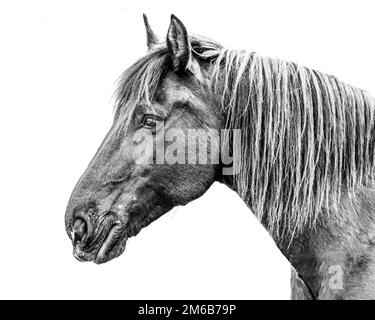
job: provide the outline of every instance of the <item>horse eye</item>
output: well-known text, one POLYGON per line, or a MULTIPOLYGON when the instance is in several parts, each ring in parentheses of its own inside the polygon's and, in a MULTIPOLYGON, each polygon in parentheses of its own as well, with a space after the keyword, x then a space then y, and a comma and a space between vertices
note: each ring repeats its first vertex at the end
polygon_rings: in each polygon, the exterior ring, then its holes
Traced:
POLYGON ((158 120, 155 117, 151 116, 146 116, 144 117, 142 122, 143 126, 150 127, 156 127, 157 123, 158 120))

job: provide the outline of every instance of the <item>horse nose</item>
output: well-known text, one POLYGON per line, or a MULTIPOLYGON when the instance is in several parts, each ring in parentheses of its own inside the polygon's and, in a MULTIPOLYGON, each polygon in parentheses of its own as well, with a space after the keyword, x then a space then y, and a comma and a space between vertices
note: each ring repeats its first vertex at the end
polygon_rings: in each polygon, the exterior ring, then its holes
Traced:
POLYGON ((86 221, 81 218, 77 218, 74 222, 73 229, 73 240, 74 244, 79 243, 77 242, 82 242, 86 240, 86 236, 88 231, 88 227, 86 221))

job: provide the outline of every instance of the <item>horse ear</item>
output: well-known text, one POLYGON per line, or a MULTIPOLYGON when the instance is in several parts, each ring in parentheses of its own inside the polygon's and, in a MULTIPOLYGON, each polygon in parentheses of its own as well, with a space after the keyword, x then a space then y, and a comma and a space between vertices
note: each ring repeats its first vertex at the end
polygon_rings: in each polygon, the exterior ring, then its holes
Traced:
POLYGON ((147 16, 143 12, 143 17, 146 30, 147 39, 147 43, 148 49, 150 49, 159 42, 158 38, 157 37, 151 28, 149 24, 147 16))
POLYGON ((185 27, 181 21, 174 15, 172 13, 171 17, 171 21, 167 35, 167 46, 172 59, 173 66, 176 71, 179 70, 184 71, 188 68, 191 57, 191 50, 187 32, 185 27))

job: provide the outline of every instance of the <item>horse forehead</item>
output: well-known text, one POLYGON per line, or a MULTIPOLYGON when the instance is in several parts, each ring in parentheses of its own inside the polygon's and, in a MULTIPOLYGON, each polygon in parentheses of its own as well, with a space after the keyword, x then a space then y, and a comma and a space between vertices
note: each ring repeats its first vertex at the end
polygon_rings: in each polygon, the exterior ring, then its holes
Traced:
POLYGON ((162 88, 162 95, 164 100, 168 103, 172 103, 177 101, 182 102, 198 103, 198 104, 202 103, 203 97, 203 90, 202 86, 195 82, 191 80, 179 79, 175 76, 170 76, 165 79, 162 88))

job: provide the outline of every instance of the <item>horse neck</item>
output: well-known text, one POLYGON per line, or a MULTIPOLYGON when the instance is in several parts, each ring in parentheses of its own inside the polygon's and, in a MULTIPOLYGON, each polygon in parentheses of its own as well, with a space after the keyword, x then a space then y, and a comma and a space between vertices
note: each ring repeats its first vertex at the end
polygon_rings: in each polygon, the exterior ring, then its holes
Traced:
MULTIPOLYGON (((346 210, 348 219, 340 222, 330 220, 328 214, 318 222, 313 229, 307 229, 292 239, 274 239, 275 243, 283 254, 289 261, 303 281, 307 291, 315 298, 321 299, 362 298, 375 297, 375 291, 362 291, 365 285, 374 276, 368 271, 375 268, 374 254, 375 228, 375 217, 371 212, 375 205, 375 191, 368 189, 359 189, 357 196, 357 203, 354 208, 349 199, 343 197, 340 210, 346 210), (352 216, 358 217, 353 222, 352 216)), ((221 181, 236 192, 236 187, 231 176, 227 176, 221 181)))
MULTIPOLYGON (((317 299, 375 298, 375 290, 362 290, 373 277, 369 271, 375 268, 375 217, 372 212, 375 205, 375 190, 367 188, 359 188, 354 200, 344 193, 338 206, 338 210, 344 211, 347 218, 340 221, 331 218, 329 213, 325 212, 313 228, 307 228, 296 236, 279 239, 270 234, 278 247, 294 268, 309 295, 317 299)), ((221 182, 237 192, 233 176, 223 176, 221 182)), ((244 201, 251 211, 253 207, 249 201, 244 201)), ((297 291, 293 286, 296 282, 292 280, 292 289, 297 291)), ((261 221, 266 230, 266 225, 261 221)), ((330 208, 326 211, 335 209, 330 208)))
MULTIPOLYGON (((263 164, 263 156, 273 157, 273 152, 261 153, 247 152, 256 142, 258 146, 263 133, 261 125, 250 126, 251 121, 254 121, 253 107, 257 107, 259 112, 262 112, 262 99, 251 100, 252 96, 246 81, 239 82, 239 87, 235 90, 225 83, 221 84, 223 77, 219 77, 219 88, 224 87, 221 104, 227 129, 240 129, 243 141, 247 142, 240 147, 246 154, 242 157, 239 176, 245 176, 244 180, 233 176, 222 176, 222 182, 237 192, 270 233, 277 245, 311 289, 314 296, 324 298, 356 296, 361 291, 355 292, 351 288, 361 288, 370 268, 375 269, 372 254, 375 258, 375 217, 372 212, 375 204, 375 190, 358 187, 353 198, 343 191, 336 196, 330 197, 318 203, 309 202, 312 198, 300 193, 299 184, 288 180, 288 176, 284 176, 284 169, 277 172, 277 181, 282 181, 276 191, 266 195, 268 186, 274 186, 270 170, 262 172, 258 171, 259 163, 263 164), (287 190, 295 195, 293 205, 288 207, 288 198, 280 190, 287 190), (331 280, 335 270, 342 276, 338 286, 332 285, 331 280), (268 209, 279 209, 280 203, 283 210, 269 213, 268 209), (297 221, 298 230, 294 228, 293 221, 297 221), (360 280, 356 277, 359 273, 364 275, 360 280), (252 167, 256 159, 258 167, 252 167), (314 221, 310 226, 306 221, 314 221), (246 97, 251 98, 247 102, 246 97), (253 154, 256 158, 252 159, 253 154)), ((322 190, 342 189, 342 172, 330 170, 326 167, 329 172, 320 189, 322 195, 322 190), (340 180, 336 175, 341 176, 340 180)), ((363 110, 372 111, 372 100, 361 92, 345 86, 348 96, 356 101, 356 111, 361 105, 363 110)), ((361 174, 351 167, 345 178, 351 179, 350 170, 354 176, 361 174)), ((356 185, 366 184, 366 179, 353 179, 356 185)), ((311 166, 302 166, 309 169, 307 176, 315 173, 311 166)), ((297 144, 302 146, 302 139, 298 141, 291 140, 290 145, 297 144)), ((283 151, 291 153, 296 152, 292 147, 283 151)), ((352 128, 350 134, 362 136, 352 128)), ((288 173, 293 172, 294 167, 290 165, 288 173)), ((334 154, 335 149, 325 151, 334 154)), ((371 133, 369 124, 365 129, 371 133)), ((276 132, 275 137, 284 133, 276 132)), ((295 136, 289 135, 290 140, 295 136)), ((375 288, 372 296, 375 297, 375 288)), ((302 106, 300 101, 298 107, 302 106)), ((302 153, 301 149, 296 150, 302 153)))

